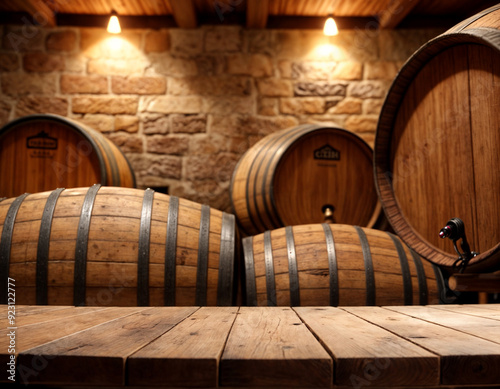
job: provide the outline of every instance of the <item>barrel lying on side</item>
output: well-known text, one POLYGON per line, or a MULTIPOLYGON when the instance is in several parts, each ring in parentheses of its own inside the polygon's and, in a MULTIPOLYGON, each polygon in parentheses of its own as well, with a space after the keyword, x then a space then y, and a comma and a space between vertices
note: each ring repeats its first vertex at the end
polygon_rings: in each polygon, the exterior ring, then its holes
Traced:
POLYGON ((118 147, 99 132, 75 120, 52 114, 37 114, 21 117, 8 123, 0 129, 0 197, 14 197, 27 192, 36 193, 60 187, 83 187, 99 183, 103 185, 126 187, 136 187, 135 177, 127 159, 118 147))
POLYGON ((152 191, 95 185, 89 188, 62 189, 8 199, 0 201, 0 226, 2 233, 0 243, 0 303, 6 303, 7 278, 15 279, 16 304, 103 305, 232 305, 235 301, 234 281, 236 233, 234 216, 190 201, 152 191))
POLYGON ((346 225, 332 224, 312 224, 283 228, 243 239, 246 302, 248 305, 289 306, 307 305, 311 306, 386 305, 433 304, 450 300, 445 294, 444 280, 439 268, 423 260, 406 246, 393 234, 377 230, 346 225))

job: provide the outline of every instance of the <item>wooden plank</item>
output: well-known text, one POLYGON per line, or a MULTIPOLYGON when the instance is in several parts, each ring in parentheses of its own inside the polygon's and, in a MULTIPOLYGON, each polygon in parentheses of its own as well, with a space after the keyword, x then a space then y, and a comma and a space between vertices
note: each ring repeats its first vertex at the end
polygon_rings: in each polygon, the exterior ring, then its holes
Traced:
MULTIPOLYGON (((134 313, 147 308, 102 308, 98 310, 87 307, 83 308, 68 307, 74 313, 70 313, 66 310, 46 310, 49 311, 45 313, 34 314, 33 318, 37 317, 43 321, 31 320, 35 323, 18 327, 14 330, 15 351, 15 355, 30 349, 55 340, 120 317, 134 313), (52 320, 47 317, 53 314, 58 314, 65 311, 67 316, 63 318, 59 315, 52 320)), ((22 384, 28 384, 31 378, 43 364, 36 363, 38 359, 35 358, 30 360, 28 364, 24 363, 18 363, 19 378, 22 384)), ((11 358, 11 354, 8 348, 10 343, 12 331, 11 329, 2 329, 0 332, 0 363, 6 363, 11 358)), ((25 319, 32 319, 31 315, 25 319)), ((6 377, 1 378, 6 381, 6 377)))
POLYGON ((333 381, 333 368, 332 359, 320 344, 308 330, 294 311, 289 308, 273 307, 241 307, 230 334, 220 362, 220 386, 264 386, 297 387, 303 386, 310 387, 330 387, 333 381))
POLYGON ((482 338, 500 344, 500 321, 484 317, 473 316, 454 312, 435 309, 422 309, 416 306, 406 306, 404 307, 386 307, 388 309, 441 325, 450 328, 482 338))
POLYGON ((392 0, 386 6, 379 14, 379 24, 380 28, 386 29, 390 29, 394 28, 412 11, 414 7, 418 4, 419 0, 392 0))
POLYGON ((170 0, 170 4, 172 9, 174 18, 179 28, 197 28, 197 20, 194 5, 192 0, 170 0))
POLYGON ((269 13, 269 0, 247 0, 246 17, 246 28, 265 28, 266 26, 269 13))
MULTIPOLYGON (((439 360, 436 355, 390 332, 338 308, 328 307, 298 307, 294 309, 309 328, 313 331, 335 360, 335 376, 334 381, 335 385, 374 386, 426 386, 439 384, 439 360)), ((374 307, 370 310, 380 315, 385 314, 385 309, 374 307)))
POLYGON ((448 310, 460 313, 485 317, 493 319, 500 320, 500 305, 494 304, 483 304, 481 305, 437 305, 432 307, 437 309, 448 310))
MULTIPOLYGON (((31 318, 34 315, 47 313, 53 311, 64 310, 69 309, 72 307, 64 306, 35 306, 15 305, 14 311, 15 313, 15 325, 19 326, 23 325, 27 323, 34 322, 31 318)), ((0 329, 9 326, 7 314, 9 309, 8 310, 8 305, 0 305, 0 329)), ((10 308, 10 312, 12 312, 12 308, 10 308)))
POLYGON ((30 366, 34 358, 49 361, 30 382, 57 385, 71 384, 88 385, 125 385, 125 363, 128 356, 132 354, 164 333, 198 309, 197 307, 163 307, 161 308, 151 308, 90 328, 21 353, 18 358, 18 364, 30 366))
POLYGON ((78 315, 87 314, 93 312, 101 311, 107 307, 86 307, 86 309, 82 309, 82 307, 69 306, 63 309, 40 311, 40 312, 27 315, 17 315, 17 307, 16 310, 16 326, 19 327, 46 322, 48 321, 59 320, 78 315))
POLYGON ((177 387, 217 387, 219 362, 228 336, 238 311, 238 307, 203 307, 177 326, 131 356, 128 360, 128 384, 137 386, 154 385, 177 387))
MULTIPOLYGON (((500 345, 462 332, 386 309, 386 312, 374 310, 369 307, 350 307, 345 310, 386 329, 415 343, 440 356, 441 376, 441 384, 448 385, 458 384, 465 385, 494 384, 500 382, 500 345)), ((433 308, 423 307, 422 311, 433 308)), ((462 323, 465 327, 467 321, 462 323)))

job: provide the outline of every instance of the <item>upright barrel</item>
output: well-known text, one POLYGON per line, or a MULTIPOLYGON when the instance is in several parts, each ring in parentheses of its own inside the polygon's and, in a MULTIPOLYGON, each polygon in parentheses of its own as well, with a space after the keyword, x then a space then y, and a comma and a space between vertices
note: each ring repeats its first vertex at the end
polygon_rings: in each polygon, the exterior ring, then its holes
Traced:
POLYGON ((417 253, 435 264, 452 271, 458 256, 451 241, 440 239, 439 232, 452 217, 464 220, 466 235, 472 250, 480 254, 471 259, 464 271, 479 272, 500 269, 500 135, 500 5, 496 5, 466 20, 425 44, 406 62, 393 82, 382 108, 376 135, 374 154, 375 178, 378 194, 388 220, 397 234, 417 253))
POLYGON ((235 267, 237 236, 234 216, 184 199, 147 190, 101 186, 97 184, 89 188, 61 189, 7 199, 0 202, 0 303, 7 303, 7 284, 9 277, 15 285, 16 303, 21 304, 145 306, 150 305, 231 305, 235 303, 235 267))
POLYGON ((290 226, 243 239, 245 300, 248 305, 287 306, 353 306, 431 304, 450 301, 450 297, 446 293, 445 280, 439 268, 422 259, 405 245, 394 235, 388 232, 355 226, 323 223, 297 226, 290 226))
POLYGON ((117 146, 99 132, 72 119, 50 114, 37 114, 19 118, 8 123, 0 129, 0 197, 14 197, 27 192, 36 193, 61 187, 77 187, 88 186, 98 183, 105 185, 127 187, 135 187, 135 177, 126 157, 117 146))
POLYGON ((333 210, 333 219, 334 223, 356 224, 370 227, 374 225, 381 211, 373 181, 372 148, 358 136, 341 128, 314 124, 307 124, 282 130, 271 134, 260 140, 243 155, 233 173, 230 191, 233 208, 240 227, 245 235, 252 235, 284 226, 323 222, 325 218, 324 210, 329 207, 333 210))

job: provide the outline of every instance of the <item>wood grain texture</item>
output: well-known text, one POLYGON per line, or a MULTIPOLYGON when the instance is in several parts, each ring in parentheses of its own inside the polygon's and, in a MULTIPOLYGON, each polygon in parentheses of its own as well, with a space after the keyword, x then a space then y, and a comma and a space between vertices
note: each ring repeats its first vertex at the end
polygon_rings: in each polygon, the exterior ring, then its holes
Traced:
POLYGON ((380 214, 380 207, 373 183, 372 149, 357 135, 340 128, 315 125, 302 125, 273 133, 257 142, 240 160, 233 174, 230 192, 234 212, 243 231, 248 235, 260 233, 270 229, 293 225, 324 222, 323 206, 330 205, 334 207, 333 218, 336 223, 352 224, 372 227, 380 214))
MULTIPOLYGON (((335 373, 334 384, 339 385, 351 385, 355 382, 364 382, 374 386, 423 386, 439 384, 439 360, 436 355, 377 326, 344 311, 339 308, 327 307, 323 308, 309 307, 298 307, 294 309, 304 322, 318 338, 333 357, 335 362, 335 373)), ((373 314, 386 315, 385 310, 381 308, 373 308, 373 314)))
POLYGON ((220 362, 220 386, 241 385, 245 386, 318 387, 329 387, 333 381, 332 373, 333 367, 331 358, 298 317, 290 308, 257 308, 241 307, 228 340, 220 362))
MULTIPOLYGON (((86 284, 86 305, 137 305, 139 238, 141 227, 141 214, 144 190, 110 187, 100 187, 92 210, 87 247, 86 284)), ((174 243, 174 301, 176 305, 194 305, 197 285, 197 268, 198 264, 201 205, 184 199, 179 199, 179 206, 175 214, 177 218, 175 243, 167 240, 167 228, 171 196, 155 192, 153 200, 149 242, 149 305, 164 305, 166 245, 174 243)), ((47 283, 48 303, 58 305, 73 305, 76 242, 78 233, 78 225, 84 198, 88 188, 74 188, 63 191, 57 201, 52 220, 48 258, 48 272, 47 283)), ((9 275, 16 280, 16 296, 18 304, 36 304, 36 295, 38 254, 37 249, 42 215, 50 191, 28 196, 23 202, 18 212, 13 232, 9 262, 9 275)), ((215 209, 210 209, 210 221, 208 233, 207 272, 207 305, 221 304, 234 298, 232 288, 234 277, 232 268, 235 257, 236 236, 234 218, 215 209), (229 272, 222 272, 222 277, 229 278, 222 284, 231 286, 222 297, 219 286, 220 258, 225 258, 224 266, 229 268, 229 272), (225 224, 226 228, 223 237, 222 229, 225 224), (231 220, 224 224, 226 216, 231 220)), ((0 226, 2 226, 12 199, 0 202, 0 226)))
POLYGON ((17 196, 27 192, 35 193, 62 187, 76 187, 87 186, 97 183, 108 185, 127 187, 135 187, 135 176, 126 158, 116 145, 100 133, 74 120, 55 115, 29 115, 8 123, 0 129, 0 178, 2 182, 0 194, 5 197, 17 196))
POLYGON ((253 1, 247 1, 246 12, 246 28, 265 28, 267 23, 268 16, 269 10, 269 0, 257 0, 253 1))
POLYGON ((421 256, 438 265, 450 268, 456 259, 456 254, 450 241, 439 239, 438 232, 450 218, 458 217, 464 220, 471 249, 481 253, 470 261, 469 271, 474 272, 495 270, 500 267, 500 228, 498 218, 491 216, 499 213, 500 173, 490 167, 499 165, 498 148, 500 144, 498 125, 499 120, 500 62, 500 11, 497 7, 461 23, 423 46, 407 61, 394 81, 381 112, 376 137, 374 155, 376 186, 387 218, 398 235, 421 256))
MULTIPOLYGON (((500 348, 498 344, 487 340, 478 338, 462 331, 449 328, 418 318, 413 317, 387 309, 386 315, 381 315, 368 307, 353 307, 344 309, 366 320, 382 327, 440 356, 441 384, 448 385, 458 384, 467 385, 493 384, 500 382, 500 348)), ((424 307, 418 317, 422 316, 425 309, 434 311, 434 309, 424 307)), ((467 325, 468 320, 462 317, 464 326, 467 325)), ((456 320, 460 322, 460 315, 456 315, 456 320)))
POLYGON ((480 338, 500 344, 500 323, 495 319, 472 316, 449 311, 445 311, 436 309, 422 310, 416 310, 412 307, 390 307, 388 309, 434 323, 466 333, 473 335, 480 338))
POLYGON ((177 326, 131 356, 128 360, 128 384, 137 386, 152 385, 158 385, 176 387, 216 387, 218 383, 219 362, 228 336, 238 311, 237 307, 216 308, 212 307, 203 307, 177 326))
MULTIPOLYGON (((16 356, 28 350, 59 339, 65 336, 71 335, 77 332, 85 330, 103 323, 138 312, 143 308, 131 307, 109 308, 99 308, 99 309, 87 307, 88 309, 69 307, 65 318, 54 314, 61 311, 51 311, 27 317, 34 323, 26 325, 19 326, 20 319, 17 324, 18 326, 15 331, 16 341, 15 346, 16 356), (57 327, 57 331, 53 330, 57 327)), ((0 334, 2 337, 0 341, 1 346, 0 359, 1 363, 8 363, 11 354, 8 351, 11 330, 7 329, 1 329, 0 334)), ((29 370, 33 368, 33 362, 36 358, 17 365, 22 379, 28 380, 31 375, 29 370)), ((6 382, 5 375, 0 378, 6 382)))
MULTIPOLYGON (((358 233, 353 226, 336 224, 328 225, 332 233, 336 260, 336 274, 330 270, 328 246, 322 224, 296 226, 292 228, 297 266, 300 305, 307 306, 334 305, 331 298, 333 293, 339 306, 366 305, 368 300, 374 301, 374 305, 402 305, 406 302, 414 304, 434 304, 440 301, 440 290, 433 267, 430 263, 424 260, 419 261, 422 267, 420 275, 414 258, 408 248, 402 243, 403 255, 401 260, 394 242, 385 231, 363 228, 368 242, 368 253, 371 259, 374 282, 373 289, 367 288, 367 273, 366 260, 358 233), (332 279, 335 275, 338 280, 337 290, 333 290, 332 279), (408 266, 405 270, 401 265, 401 261, 408 266), (405 285, 408 293, 405 297, 405 285)), ((269 288, 266 279, 266 266, 264 233, 244 239, 249 241, 244 248, 244 257, 246 273, 247 305, 271 305, 268 296, 269 288)), ((289 250, 286 240, 286 228, 270 231, 272 263, 276 293, 277 305, 291 306, 291 283, 292 275, 289 265, 289 250)))
POLYGON ((82 385, 111 385, 121 386, 125 384, 125 362, 129 356, 163 334, 195 311, 197 307, 171 307, 166 310, 147 309, 79 332, 24 352, 19 355, 19 363, 30 367, 32 359, 36 356, 51 361, 30 381, 34 383, 46 383, 61 385, 77 382, 82 385))

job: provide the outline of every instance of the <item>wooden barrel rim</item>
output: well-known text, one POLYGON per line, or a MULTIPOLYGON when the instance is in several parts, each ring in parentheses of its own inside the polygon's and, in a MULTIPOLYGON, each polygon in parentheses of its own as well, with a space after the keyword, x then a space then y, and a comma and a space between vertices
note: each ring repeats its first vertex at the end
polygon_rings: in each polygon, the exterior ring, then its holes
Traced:
MULTIPOLYGON (((441 52, 454 46, 469 43, 482 45, 500 51, 500 31, 496 29, 487 27, 473 28, 461 31, 479 18, 474 16, 465 26, 461 26, 458 32, 445 33, 429 41, 410 57, 403 66, 394 80, 388 92, 381 111, 375 137, 374 158, 374 174, 377 193, 387 218, 398 235, 414 250, 420 255, 436 264, 451 268, 452 264, 457 260, 456 256, 445 252, 428 243, 417 232, 413 230, 403 216, 396 197, 392 189, 392 180, 389 176, 392 171, 388 157, 391 150, 391 139, 396 117, 403 97, 414 78, 424 65, 441 52)), ((493 266, 498 267, 496 258, 500 252, 500 243, 470 260, 469 264, 476 272, 493 266)), ((481 17, 500 8, 500 4, 483 12, 481 17)))

